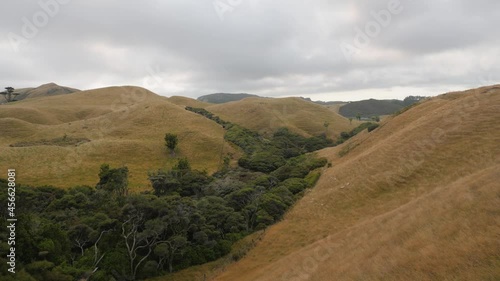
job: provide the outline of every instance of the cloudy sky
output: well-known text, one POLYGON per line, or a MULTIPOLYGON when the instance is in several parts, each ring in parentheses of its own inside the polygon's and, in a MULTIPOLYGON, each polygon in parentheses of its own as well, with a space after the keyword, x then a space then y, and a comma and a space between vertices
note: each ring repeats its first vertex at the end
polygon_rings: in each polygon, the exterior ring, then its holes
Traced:
POLYGON ((402 98, 408 95, 436 95, 447 91, 470 88, 482 85, 500 83, 500 39, 498 28, 500 24, 500 1, 496 0, 399 0, 346 0, 342 1, 326 0, 303 1, 299 0, 166 0, 162 1, 102 0, 2 0, 0 6, 0 86, 27 87, 49 82, 84 89, 115 85, 135 85, 145 87, 164 96, 179 95, 195 97, 215 92, 244 92, 274 97, 289 96, 302 96, 320 100, 358 100, 368 98, 402 98))

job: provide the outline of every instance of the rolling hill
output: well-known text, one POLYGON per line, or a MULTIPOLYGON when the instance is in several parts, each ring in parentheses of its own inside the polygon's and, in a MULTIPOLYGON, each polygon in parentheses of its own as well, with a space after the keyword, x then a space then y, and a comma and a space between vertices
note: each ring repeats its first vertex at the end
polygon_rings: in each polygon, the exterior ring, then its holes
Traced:
POLYGON ((169 98, 168 97, 168 101, 174 104, 184 107, 188 106, 192 107, 201 108, 205 108, 213 104, 209 103, 182 96, 173 96, 169 98))
POLYGON ((325 132, 324 124, 328 121, 328 136, 334 138, 343 131, 348 131, 356 126, 359 123, 355 121, 352 122, 323 106, 298 98, 247 98, 243 100, 204 107, 209 111, 219 116, 224 120, 236 123, 248 128, 265 134, 272 132, 280 127, 287 127, 296 132, 305 136, 319 135, 325 132))
MULTIPOLYGON (((198 276, 191 271, 190 275, 202 280, 204 274, 223 271, 212 279, 217 281, 294 280, 328 281, 333 280, 500 280, 500 121, 500 85, 461 92, 448 93, 428 100, 384 121, 381 127, 370 133, 361 133, 340 146, 323 150, 318 153, 330 160, 332 167, 326 168, 315 188, 311 190, 292 208, 281 222, 267 229, 261 241, 240 260, 224 268, 200 267, 198 276)), ((184 271, 167 280, 183 280, 184 271)))
MULTIPOLYGON (((68 87, 58 85, 54 83, 48 83, 42 85, 35 88, 27 88, 15 89, 14 93, 18 94, 15 99, 18 101, 25 99, 44 97, 59 95, 69 94, 81 91, 80 90, 68 87)), ((5 103, 5 100, 0 100, 0 103, 5 103)))
POLYGON ((362 118, 370 118, 374 116, 389 115, 397 112, 405 107, 409 106, 425 98, 421 96, 410 96, 402 100, 379 100, 373 99, 351 102, 345 104, 340 106, 338 110, 339 114, 346 117, 355 117, 359 114, 362 118))
POLYGON ((388 115, 398 111, 404 107, 399 100, 380 100, 371 99, 355 102, 350 102, 344 105, 339 108, 339 112, 342 116, 351 117, 355 117, 360 113, 360 117, 369 118, 373 116, 388 115))
MULTIPOLYGON (((0 106, 0 169, 17 168, 19 183, 42 185, 47 184, 63 187, 86 184, 93 186, 98 182, 99 167, 103 162, 115 166, 128 165, 130 172, 129 178, 131 190, 142 190, 148 187, 147 171, 172 166, 176 161, 166 150, 163 139, 166 132, 173 132, 179 135, 179 149, 176 157, 187 157, 194 168, 205 169, 212 173, 218 168, 224 131, 222 127, 203 117, 185 110, 183 106, 179 106, 145 89, 134 87, 112 87, 74 93, 70 95, 60 95, 19 101, 0 106)), ((239 154, 230 144, 224 143, 223 153, 239 154)))

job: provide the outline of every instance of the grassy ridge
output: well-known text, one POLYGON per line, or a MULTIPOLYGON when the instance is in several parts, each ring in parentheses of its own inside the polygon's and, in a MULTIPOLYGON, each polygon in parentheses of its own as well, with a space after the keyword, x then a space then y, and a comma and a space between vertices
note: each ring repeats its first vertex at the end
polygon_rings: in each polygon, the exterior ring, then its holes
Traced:
POLYGON ((325 107, 299 98, 282 98, 278 99, 264 98, 247 98, 243 100, 204 107, 209 111, 232 123, 235 123, 247 128, 265 135, 269 135, 281 127, 287 127, 292 131, 300 134, 304 136, 315 136, 326 133, 328 138, 334 139, 343 131, 348 131, 360 124, 356 121, 350 121, 325 107), (329 125, 327 129, 324 127, 326 121, 329 125))

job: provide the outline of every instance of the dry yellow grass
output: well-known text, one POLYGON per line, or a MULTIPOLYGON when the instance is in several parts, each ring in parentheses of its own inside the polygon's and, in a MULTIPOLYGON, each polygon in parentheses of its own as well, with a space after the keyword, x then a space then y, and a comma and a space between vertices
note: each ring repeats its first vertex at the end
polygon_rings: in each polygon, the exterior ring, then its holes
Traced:
POLYGON ((210 103, 204 102, 194 99, 186 97, 180 96, 173 96, 167 99, 170 101, 170 102, 178 105, 184 107, 188 106, 198 108, 205 108, 211 105, 210 103))
POLYGON ((316 187, 297 203, 281 222, 269 228, 261 242, 244 258, 228 267, 226 271, 214 279, 222 281, 289 280, 329 281, 334 280, 500 280, 500 121, 500 85, 462 92, 450 93, 433 98, 395 117, 389 117, 380 128, 369 134, 364 132, 341 146, 321 151, 321 155, 327 157, 334 166, 325 170, 316 187), (350 144, 353 148, 343 157, 339 157, 338 152, 350 144))
MULTIPOLYGON (((166 132, 176 133, 179 137, 179 148, 177 156, 188 158, 194 168, 215 172, 219 164, 221 147, 224 131, 219 125, 201 116, 187 111, 182 107, 169 102, 167 98, 161 97, 144 89, 135 87, 112 87, 108 88, 79 92, 74 94, 25 100, 0 106, 0 169, 17 168, 18 182, 37 185, 50 184, 62 187, 68 187, 79 184, 95 185, 98 179, 99 166, 103 163, 108 163, 114 166, 128 165, 130 172, 129 181, 132 190, 142 190, 148 188, 147 172, 153 170, 172 166, 177 161, 170 156, 165 147, 163 138, 166 132), (84 137, 92 141, 76 147, 40 146, 24 147, 9 147, 10 144, 22 141, 33 141, 65 136, 84 137)), ((227 143, 224 143, 224 153, 239 153, 227 143)))
POLYGON ((340 134, 340 132, 350 130, 359 124, 356 120, 351 123, 345 118, 323 106, 297 98, 281 98, 277 99, 267 98, 247 98, 239 101, 207 106, 207 110, 219 116, 224 120, 239 124, 250 129, 266 134, 272 132, 281 127, 287 127, 296 132, 305 136, 318 135, 324 133, 325 129, 324 124, 326 120, 329 123, 328 132, 329 137, 334 138, 340 134))

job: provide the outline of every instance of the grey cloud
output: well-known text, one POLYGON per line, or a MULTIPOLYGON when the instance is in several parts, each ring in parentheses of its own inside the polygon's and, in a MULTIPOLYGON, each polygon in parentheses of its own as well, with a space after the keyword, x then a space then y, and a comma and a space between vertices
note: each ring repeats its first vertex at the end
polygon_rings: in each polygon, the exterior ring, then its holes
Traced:
MULTIPOLYGON (((299 95, 335 99, 337 93, 352 93, 351 99, 376 97, 384 92, 396 98, 405 97, 406 91, 395 91, 394 87, 423 90, 421 94, 439 84, 456 87, 478 87, 485 80, 495 82, 499 77, 490 73, 500 61, 498 49, 499 42, 494 35, 500 20, 494 11, 499 11, 499 3, 493 0, 465 1, 419 1, 401 0, 403 12, 392 16, 390 25, 381 28, 379 33, 349 61, 344 56, 340 43, 354 44, 355 28, 363 29, 367 23, 374 20, 373 13, 386 8, 390 0, 312 1, 285 0, 271 1, 245 0, 224 14, 224 20, 220 20, 212 0, 133 1, 129 0, 87 1, 74 0, 59 7, 59 12, 26 44, 22 44, 19 52, 12 51, 8 38, 9 31, 20 35, 24 16, 29 20, 42 9, 36 2, 24 0, 11 0, 0 3, 2 11, 9 11, 0 20, 0 62, 10 68, 1 70, 0 82, 5 85, 30 86, 51 81, 84 89, 97 86, 124 84, 141 84, 153 75, 158 82, 151 90, 164 95, 186 95, 194 97, 216 91, 243 92, 273 96, 299 95), (464 71, 455 71, 457 59, 468 64, 464 71), (477 53, 491 54, 486 64, 476 60, 485 60, 477 53)), ((57 0, 41 0, 45 3, 57 0)), ((216 0, 226 4, 228 0, 216 0)))

